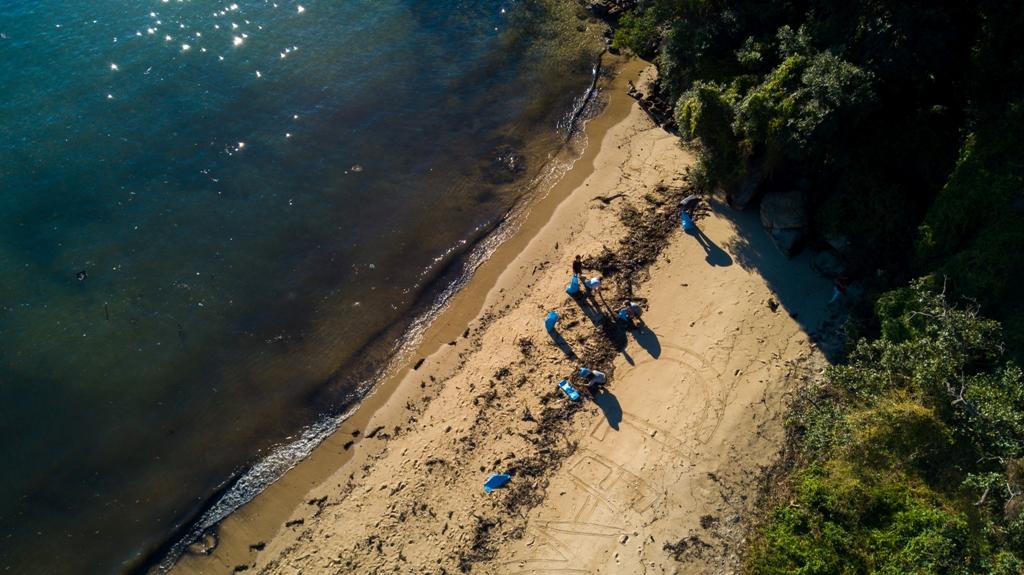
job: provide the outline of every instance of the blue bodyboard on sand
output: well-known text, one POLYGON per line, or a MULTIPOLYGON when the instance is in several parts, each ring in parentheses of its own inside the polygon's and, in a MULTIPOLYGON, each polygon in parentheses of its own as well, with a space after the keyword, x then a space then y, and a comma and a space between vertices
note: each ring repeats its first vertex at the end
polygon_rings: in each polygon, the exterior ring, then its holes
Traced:
POLYGON ((484 488, 485 492, 489 493, 496 489, 503 487, 510 482, 511 477, 506 474, 499 474, 495 473, 490 476, 484 484, 484 488))
POLYGON ((573 401, 577 401, 580 399, 580 395, 578 391, 570 385, 568 379, 564 379, 557 384, 561 390, 573 401))
POLYGON ((694 229, 695 225, 692 219, 684 209, 681 213, 681 222, 683 230, 688 232, 694 229))

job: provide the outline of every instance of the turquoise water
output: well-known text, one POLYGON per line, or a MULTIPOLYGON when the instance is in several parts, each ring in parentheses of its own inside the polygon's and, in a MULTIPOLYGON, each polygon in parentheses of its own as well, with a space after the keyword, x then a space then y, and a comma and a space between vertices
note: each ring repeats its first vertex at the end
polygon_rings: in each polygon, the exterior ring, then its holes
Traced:
POLYGON ((518 200, 563 139, 566 114, 589 84, 595 46, 570 2, 378 0, 247 2, 70 0, 8 0, 0 6, 0 128, 0 454, 0 570, 37 573, 108 573, 135 569, 207 507, 217 489, 305 427, 351 406, 419 309, 458 274, 458 258, 518 200))

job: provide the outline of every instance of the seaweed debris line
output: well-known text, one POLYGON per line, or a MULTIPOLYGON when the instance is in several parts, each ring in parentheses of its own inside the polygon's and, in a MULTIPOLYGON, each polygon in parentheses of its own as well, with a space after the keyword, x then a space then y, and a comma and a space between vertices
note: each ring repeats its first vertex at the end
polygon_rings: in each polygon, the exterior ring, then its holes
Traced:
POLYGON ((722 258, 709 263, 705 248, 680 230, 679 201, 690 193, 683 172, 692 160, 673 136, 654 124, 634 103, 628 114, 605 132, 581 176, 565 178, 573 190, 506 268, 488 294, 483 309, 455 345, 443 345, 417 371, 408 371, 387 403, 367 421, 365 429, 383 429, 373 437, 357 437, 345 449, 352 456, 326 481, 314 487, 270 541, 253 541, 248 553, 226 567, 259 573, 380 572, 501 573, 567 569, 589 572, 702 572, 733 566, 757 479, 783 443, 783 397, 788 386, 823 361, 804 329, 832 288, 800 260, 788 261, 775 250, 756 250, 756 233, 746 237, 746 219, 717 210, 697 209, 694 217, 705 238, 724 253, 742 247, 763 255, 754 267, 722 258), (803 323, 763 306, 773 293, 759 267, 785 270, 793 293, 777 295, 803 323), (600 292, 592 299, 565 293, 576 253, 585 275, 602 277, 600 292), (555 384, 583 368, 599 371, 607 382, 596 387, 582 385, 576 402, 555 384), (554 341, 542 320, 556 310, 559 341, 554 341), (488 493, 479 487, 495 473, 503 475, 501 488, 488 493), (617 320, 614 307, 625 301, 632 321, 617 320))

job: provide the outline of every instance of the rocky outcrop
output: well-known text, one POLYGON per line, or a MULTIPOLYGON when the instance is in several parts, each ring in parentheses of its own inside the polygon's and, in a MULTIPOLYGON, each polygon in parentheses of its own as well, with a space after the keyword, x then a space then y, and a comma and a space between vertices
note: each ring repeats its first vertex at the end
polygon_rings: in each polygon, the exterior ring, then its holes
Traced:
POLYGON ((753 170, 736 183, 730 186, 725 189, 727 201, 732 208, 739 210, 745 210, 758 196, 764 177, 760 170, 753 170))
POLYGON ((807 224, 806 208, 803 193, 798 190, 780 191, 773 190, 766 193, 761 203, 760 212, 762 224, 769 229, 805 228, 807 224))
MULTIPOLYGON (((677 133, 677 128, 674 117, 674 103, 670 99, 668 93, 663 91, 656 73, 652 75, 644 74, 635 86, 632 81, 627 84, 627 94, 637 100, 642 110, 658 125, 671 133, 677 133)), ((612 38, 620 17, 626 12, 631 11, 639 5, 639 0, 579 0, 580 4, 596 17, 600 19, 609 25, 605 32, 605 39, 608 51, 614 54, 619 54, 618 50, 612 45, 612 38)))
POLYGON ((663 90, 656 76, 642 77, 639 81, 639 87, 631 82, 627 82, 627 94, 632 98, 636 99, 642 110, 658 125, 671 133, 677 133, 677 127, 673 113, 674 107, 668 96, 667 92, 663 90))
POLYGON ((633 9, 639 4, 639 0, 581 0, 581 4, 593 14, 597 17, 607 22, 612 25, 616 24, 623 13, 633 9))
POLYGON ((842 234, 825 232, 823 235, 822 239, 834 250, 838 253, 847 257, 850 255, 851 243, 848 237, 842 234))
POLYGON ((821 251, 812 256, 810 264, 811 268, 824 277, 833 280, 845 275, 845 267, 842 260, 830 251, 821 251))
POLYGON ((778 191, 773 190, 766 193, 762 199, 760 206, 761 223, 769 233, 779 249, 787 256, 792 256, 798 251, 800 244, 806 233, 808 222, 807 208, 804 194, 799 190, 778 191))

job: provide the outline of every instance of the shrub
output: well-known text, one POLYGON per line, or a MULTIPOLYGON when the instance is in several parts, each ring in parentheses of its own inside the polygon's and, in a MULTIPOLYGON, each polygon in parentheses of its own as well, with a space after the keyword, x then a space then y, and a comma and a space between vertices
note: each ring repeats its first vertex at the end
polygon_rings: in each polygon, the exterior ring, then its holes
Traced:
POLYGON ((1021 224, 1021 191, 1024 187, 1024 159, 1020 152, 1024 145, 1024 110, 1014 106, 998 125, 970 135, 965 140, 956 168, 920 226, 916 244, 916 266, 921 270, 933 270, 949 279, 951 292, 974 298, 988 314, 1006 321, 1014 351, 1024 349, 1024 291, 1019 288, 1024 280, 1024 228, 1021 224))
POLYGON ((792 500, 789 505, 776 508, 763 531, 763 537, 753 545, 744 568, 746 573, 761 574, 951 573, 965 572, 973 554, 966 516, 948 507, 942 497, 924 488, 911 489, 901 477, 874 478, 861 476, 858 470, 838 462, 831 462, 828 466, 811 467, 799 474, 792 500))
POLYGON ((820 156, 822 151, 831 147, 842 121, 854 121, 863 116, 875 100, 872 75, 828 52, 821 52, 813 55, 795 54, 789 56, 739 102, 736 111, 735 131, 755 150, 762 150, 770 164, 776 165, 782 160, 804 160, 820 156))
POLYGON ((998 323, 978 316, 976 308, 951 306, 932 277, 880 297, 876 309, 883 328, 879 339, 860 341, 846 364, 830 367, 822 384, 802 393, 790 420, 804 436, 801 464, 794 472, 789 504, 775 507, 758 532, 744 568, 751 573, 937 573, 1010 572, 1021 565, 1018 554, 1024 551, 1024 526, 1017 501, 1024 486, 1024 395, 1024 374, 1013 362, 1004 362, 998 323))
POLYGON ((706 82, 697 82, 678 99, 674 114, 683 142, 699 144, 707 172, 717 180, 725 180, 738 170, 737 162, 736 143, 731 127, 733 118, 730 94, 725 91, 722 86, 706 82))
POLYGON ((614 33, 612 44, 615 48, 629 50, 644 59, 651 59, 655 56, 660 36, 655 13, 651 11, 643 12, 628 12, 622 16, 614 33))
POLYGON ((920 404, 895 395, 889 395, 884 402, 869 408, 853 412, 849 417, 849 435, 846 442, 841 446, 844 458, 877 469, 886 469, 904 466, 927 478, 933 478, 942 474, 942 469, 949 461, 949 450, 954 445, 953 432, 932 410, 920 404))

